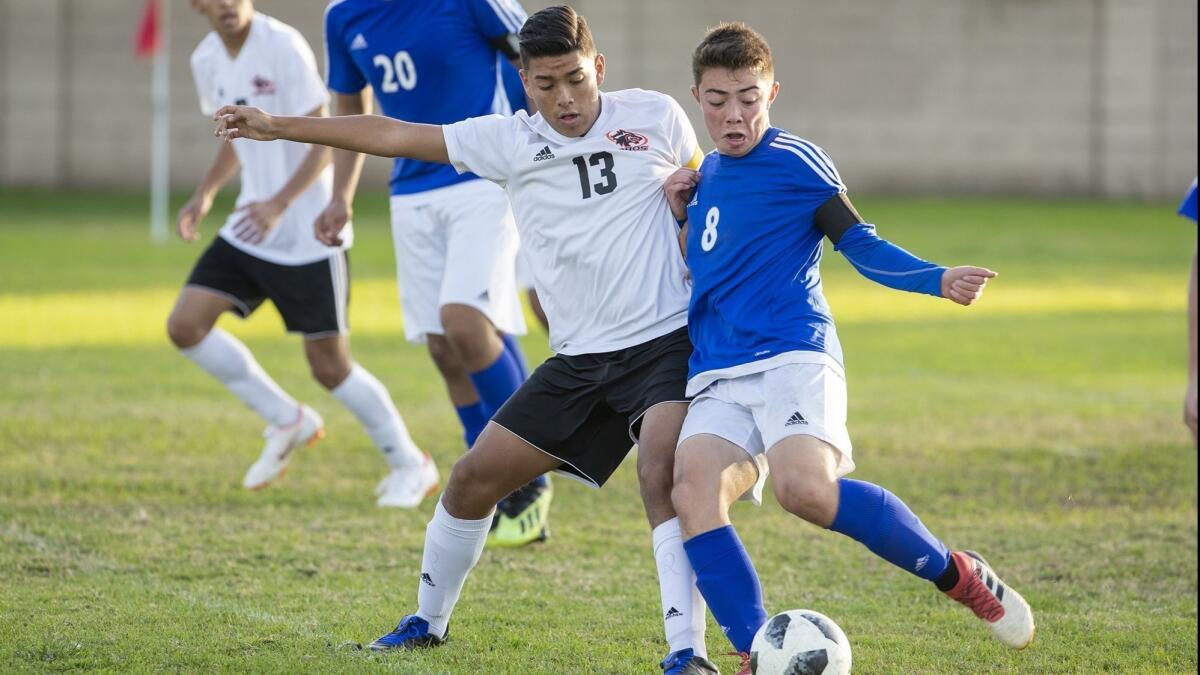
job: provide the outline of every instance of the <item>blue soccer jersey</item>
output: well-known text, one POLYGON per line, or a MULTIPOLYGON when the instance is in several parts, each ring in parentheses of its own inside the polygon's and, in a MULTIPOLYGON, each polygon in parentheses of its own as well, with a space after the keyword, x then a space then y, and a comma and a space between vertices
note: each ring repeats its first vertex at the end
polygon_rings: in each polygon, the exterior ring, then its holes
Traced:
POLYGON ((1181 203, 1178 210, 1178 214, 1197 222, 1197 181, 1194 179, 1190 188, 1184 199, 1181 203))
MULTIPOLYGON (((493 41, 518 32, 527 15, 515 0, 335 0, 326 8, 325 29, 328 86, 332 91, 350 94, 371 86, 385 115, 410 122, 447 125, 468 118, 495 113, 508 114, 524 106, 524 96, 513 102, 515 71, 498 50, 493 41)), ((459 174, 450 165, 399 158, 394 163, 390 183, 392 195, 417 193, 474 179, 474 174, 459 174)))
MULTIPOLYGON (((832 160, 821 148, 779 129, 771 127, 752 151, 739 158, 711 152, 700 166, 700 180, 688 209, 687 261, 693 282, 688 321, 694 352, 690 362, 688 394, 693 396, 714 381, 763 371, 780 364, 802 362, 842 364, 843 357, 832 315, 823 293, 819 266, 825 232, 816 224, 817 209, 846 190, 832 160)), ((920 259, 876 236, 873 225, 858 223, 841 235, 836 248, 865 276, 893 288, 940 295, 940 281, 945 269, 920 259)))

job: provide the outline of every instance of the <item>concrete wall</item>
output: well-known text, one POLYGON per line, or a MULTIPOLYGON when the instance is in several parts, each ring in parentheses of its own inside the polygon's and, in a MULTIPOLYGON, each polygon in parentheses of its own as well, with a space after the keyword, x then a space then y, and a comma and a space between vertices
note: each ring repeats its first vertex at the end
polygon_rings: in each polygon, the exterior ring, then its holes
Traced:
MULTIPOLYGON (((838 2, 767 0, 580 0, 575 6, 588 17, 609 65, 608 89, 636 86, 666 91, 684 102, 706 147, 710 147, 690 95, 690 51, 706 27, 725 19, 741 19, 763 32, 772 45, 783 90, 771 117, 775 123, 825 146, 855 193, 1094 195, 1174 199, 1197 172, 1197 3, 1192 0, 849 0, 838 2)), ((149 171, 149 64, 133 60, 131 43, 142 0, 0 0, 0 185, 144 187, 149 171)), ((196 183, 216 150, 209 125, 198 113, 186 57, 208 27, 182 0, 171 2, 173 184, 184 189, 196 183)), ((322 0, 259 0, 258 8, 300 28, 321 57, 322 0)), ((370 162, 367 181, 385 183, 386 161, 370 162)), ((530 12, 550 3, 525 1, 530 12)))

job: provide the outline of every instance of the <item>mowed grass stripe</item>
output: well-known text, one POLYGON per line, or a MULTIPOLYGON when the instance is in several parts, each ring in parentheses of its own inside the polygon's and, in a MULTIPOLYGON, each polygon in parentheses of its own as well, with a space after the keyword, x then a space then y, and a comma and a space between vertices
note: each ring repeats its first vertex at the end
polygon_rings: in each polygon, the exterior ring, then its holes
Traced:
MULTIPOLYGON (((370 494, 384 464, 348 412, 310 380, 297 337, 284 335, 275 311, 265 308, 249 321, 224 320, 286 389, 323 412, 330 437, 300 452, 282 485, 258 494, 242 491, 237 482, 259 450, 261 422, 170 347, 162 328, 173 297, 200 248, 146 243, 144 202, 138 196, 0 192, 0 290, 0 463, 0 672, 107 671, 497 673, 647 673, 665 653, 648 529, 642 516, 632 462, 625 462, 602 492, 557 480, 551 541, 533 549, 487 552, 467 585, 447 647, 425 654, 373 655, 358 649, 413 607, 423 535, 433 504, 408 512, 377 510, 370 494)), ((1166 205, 1043 204, 1018 201, 860 200, 860 210, 897 243, 938 262, 983 264, 1001 271, 979 307, 968 309, 875 288, 827 250, 826 287, 846 351, 858 478, 883 483, 907 501, 950 545, 977 548, 1035 605, 1040 631, 1032 648, 1017 654, 998 646, 967 612, 850 541, 795 521, 768 498, 763 508, 736 505, 734 520, 757 563, 769 610, 809 606, 833 617, 849 634, 858 673, 1196 672, 1197 460, 1179 421, 1185 360, 1183 298, 1195 231, 1166 205)), ((414 436, 445 471, 462 451, 458 424, 424 348, 403 343, 383 195, 364 194, 357 205, 351 312, 355 357, 387 383, 414 436)), ((522 342, 534 362, 548 355, 544 335, 536 332, 522 342)), ((717 655, 727 647, 710 620, 708 646, 717 655)), ((723 672, 733 672, 735 660, 716 655, 723 672)))

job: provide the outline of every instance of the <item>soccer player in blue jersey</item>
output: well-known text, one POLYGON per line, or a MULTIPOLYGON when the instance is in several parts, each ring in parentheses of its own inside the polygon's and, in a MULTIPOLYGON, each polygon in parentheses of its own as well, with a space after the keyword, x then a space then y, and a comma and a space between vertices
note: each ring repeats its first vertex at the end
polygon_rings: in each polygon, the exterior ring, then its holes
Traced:
MULTIPOLYGON (((1194 444, 1197 444, 1197 258, 1194 250, 1188 293, 1188 325, 1189 341, 1187 385, 1184 403, 1184 420, 1193 435, 1194 444)), ((1178 214, 1197 222, 1197 182, 1195 178, 1188 192, 1178 210, 1178 214)))
MULTIPOLYGON (((470 448, 491 417, 526 379, 524 358, 513 335, 526 332, 515 277, 518 237, 508 201, 501 188, 470 173, 461 174, 448 165, 397 157, 391 175, 391 216, 406 337, 413 342, 424 342, 445 383, 470 448)), ((514 37, 527 16, 516 0, 333 0, 325 11, 328 86, 335 94, 338 115, 368 112, 371 91, 379 99, 383 115, 412 122, 446 124, 493 113, 508 114, 526 106, 523 91, 516 100, 514 37)), ((488 542, 493 545, 516 546, 544 538, 552 494, 548 479, 543 475, 501 501, 488 542)), ((338 149, 334 154, 334 198, 317 222, 318 237, 332 245, 347 221, 362 164, 362 155, 338 149)))
POLYGON ((854 468, 846 421, 846 389, 840 344, 818 271, 825 237, 866 277, 892 288, 947 298, 962 305, 972 305, 994 273, 981 267, 945 268, 920 259, 881 238, 854 210, 833 161, 820 147, 771 125, 767 111, 778 93, 769 47, 759 34, 741 24, 725 24, 709 32, 694 52, 694 94, 716 147, 695 173, 682 168, 666 185, 674 216, 686 222, 686 256, 694 284, 689 309, 689 330, 695 350, 690 361, 688 395, 693 396, 677 450, 673 498, 700 591, 736 650, 745 654, 766 618, 757 574, 728 517, 729 505, 744 495, 758 501, 768 471, 780 505, 800 518, 856 539, 884 559, 926 580, 973 610, 1007 646, 1021 649, 1031 641, 1035 627, 1029 607, 977 554, 948 550, 898 497, 876 484, 842 478, 854 468))

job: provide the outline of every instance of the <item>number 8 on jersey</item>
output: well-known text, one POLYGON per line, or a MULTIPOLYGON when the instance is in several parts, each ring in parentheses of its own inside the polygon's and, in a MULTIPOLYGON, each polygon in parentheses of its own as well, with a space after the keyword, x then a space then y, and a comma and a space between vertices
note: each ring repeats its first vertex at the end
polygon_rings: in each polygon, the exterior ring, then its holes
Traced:
POLYGON ((705 226, 701 236, 701 247, 704 252, 710 252, 714 247, 718 237, 717 227, 720 215, 718 207, 714 206, 707 212, 705 220, 705 226))

